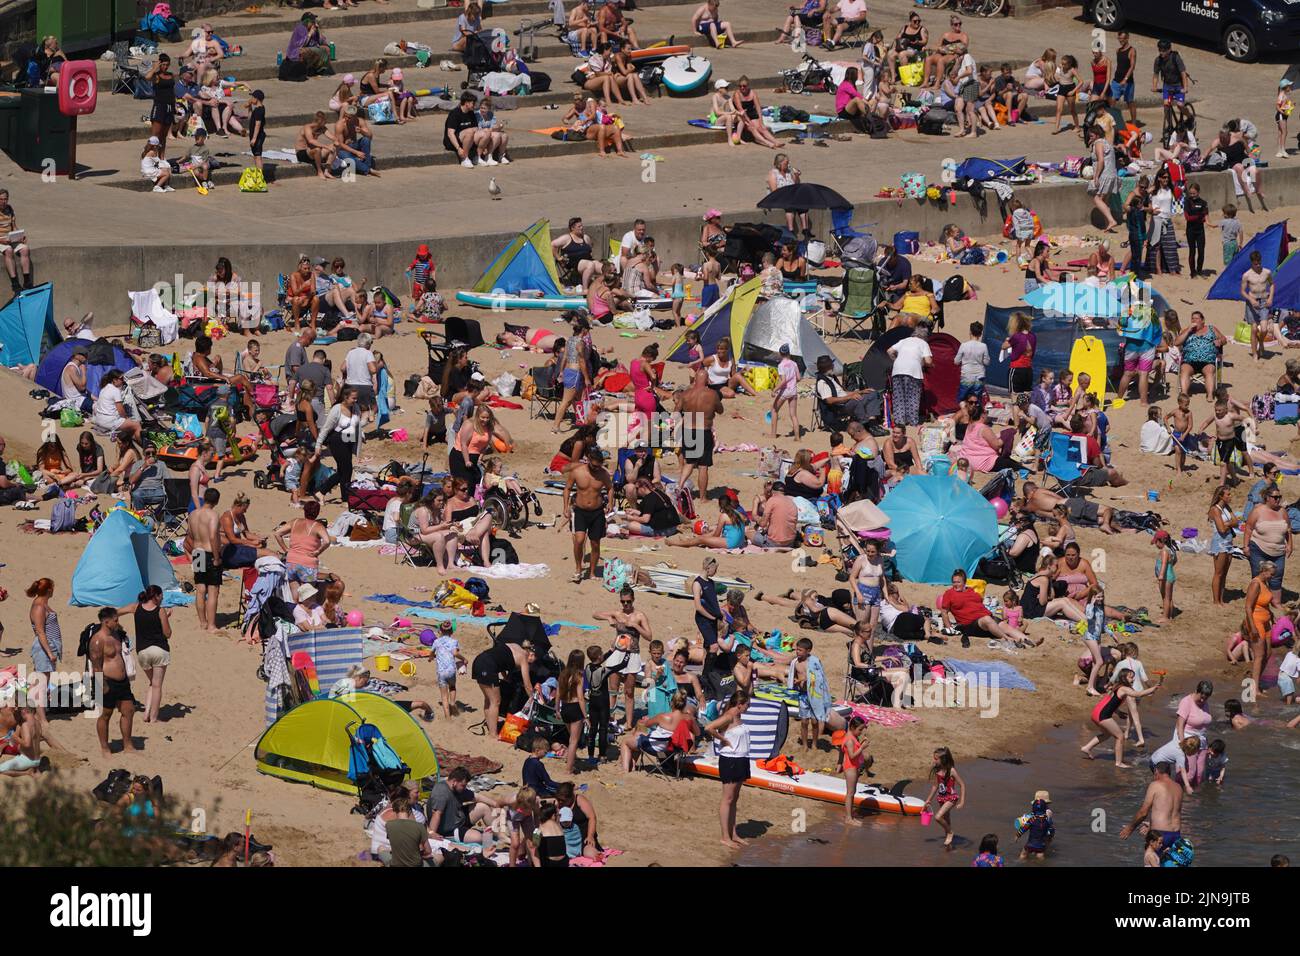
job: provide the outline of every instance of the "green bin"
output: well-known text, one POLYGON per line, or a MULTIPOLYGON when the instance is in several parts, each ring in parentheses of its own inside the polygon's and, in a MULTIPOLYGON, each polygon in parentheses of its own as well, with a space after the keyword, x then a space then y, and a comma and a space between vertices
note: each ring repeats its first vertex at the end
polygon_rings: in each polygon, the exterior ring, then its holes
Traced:
POLYGON ((38 39, 51 34, 56 37, 65 51, 69 54, 90 49, 107 47, 112 41, 114 16, 112 0, 40 0, 37 4, 36 28, 38 39))
POLYGON ((16 133, 18 138, 6 149, 18 165, 27 171, 44 172, 47 160, 53 160, 54 172, 60 175, 67 175, 75 171, 75 148, 76 118, 63 115, 59 110, 57 93, 46 93, 41 89, 23 89, 20 93, 21 102, 16 133))
POLYGON ((0 151, 10 151, 18 139, 18 131, 21 100, 20 95, 15 94, 0 94, 0 151))

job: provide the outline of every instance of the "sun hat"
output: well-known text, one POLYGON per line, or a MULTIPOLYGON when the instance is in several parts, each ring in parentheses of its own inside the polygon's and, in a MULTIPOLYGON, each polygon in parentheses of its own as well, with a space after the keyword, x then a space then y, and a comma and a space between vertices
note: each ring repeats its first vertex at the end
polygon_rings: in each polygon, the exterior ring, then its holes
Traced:
POLYGON ((703 216, 704 222, 714 218, 720 218, 722 215, 721 211, 714 208, 709 208, 703 216))
POLYGON ((430 255, 430 250, 428 244, 420 244, 417 248, 416 254, 420 257, 426 257, 430 255))
POLYGON ((355 84, 355 77, 353 73, 348 73, 344 75, 342 82, 345 84, 350 85, 355 84))
POLYGON ((1037 790, 1034 796, 1034 801, 1042 801, 1046 803, 1051 803, 1050 792, 1046 790, 1037 790))
POLYGON ((317 595, 319 592, 315 587, 310 584, 304 584, 299 588, 298 597, 300 603, 309 600, 317 595))

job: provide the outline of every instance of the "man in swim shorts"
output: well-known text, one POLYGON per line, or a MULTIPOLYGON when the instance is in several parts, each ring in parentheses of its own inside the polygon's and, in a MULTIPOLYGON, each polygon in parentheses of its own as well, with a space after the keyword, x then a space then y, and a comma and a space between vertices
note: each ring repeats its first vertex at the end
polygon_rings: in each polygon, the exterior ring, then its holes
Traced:
POLYGON ((209 487, 204 492, 202 505, 190 515, 185 547, 191 558, 196 597, 195 605, 201 629, 207 631, 216 631, 216 612, 222 580, 222 569, 219 556, 219 518, 215 508, 221 498, 218 489, 209 487))
POLYGON ((584 451, 584 459, 569 469, 563 494, 564 502, 563 512, 571 527, 575 565, 574 583, 580 583, 585 576, 596 577, 600 556, 600 542, 606 534, 605 506, 608 496, 612 495, 612 479, 603 462, 603 452, 593 442, 584 451), (590 543, 590 567, 584 572, 584 553, 590 543))
POLYGON ((1183 796, 1182 787, 1171 778, 1172 765, 1167 762, 1161 762, 1155 766, 1153 779, 1147 789, 1144 801, 1130 823, 1124 826, 1119 833, 1120 839, 1126 839, 1137 829, 1155 829, 1163 834, 1160 849, 1161 854, 1181 838, 1181 807, 1183 796))
POLYGON ((698 471, 698 493, 701 500, 707 496, 709 469, 712 465, 712 457, 714 444, 713 431, 714 419, 717 413, 722 410, 722 399, 708 384, 706 371, 701 369, 696 372, 692 386, 677 395, 676 406, 683 417, 681 454, 682 468, 679 481, 683 485, 698 471))

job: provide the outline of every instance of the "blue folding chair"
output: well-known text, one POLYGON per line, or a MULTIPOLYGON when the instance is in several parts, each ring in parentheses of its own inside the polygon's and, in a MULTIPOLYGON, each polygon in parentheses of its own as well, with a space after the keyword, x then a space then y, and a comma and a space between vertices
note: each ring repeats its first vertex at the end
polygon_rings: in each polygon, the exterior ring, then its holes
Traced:
POLYGON ((830 234, 832 242, 832 250, 841 260, 847 256, 846 247, 851 240, 860 239, 871 240, 871 247, 874 252, 874 239, 870 233, 860 231, 852 225, 853 207, 831 210, 831 225, 830 234))
POLYGON ((1086 439, 1059 432, 1052 432, 1048 456, 1045 466, 1046 473, 1059 484, 1055 492, 1070 497, 1080 496, 1084 493, 1081 483, 1091 469, 1086 460, 1086 439))

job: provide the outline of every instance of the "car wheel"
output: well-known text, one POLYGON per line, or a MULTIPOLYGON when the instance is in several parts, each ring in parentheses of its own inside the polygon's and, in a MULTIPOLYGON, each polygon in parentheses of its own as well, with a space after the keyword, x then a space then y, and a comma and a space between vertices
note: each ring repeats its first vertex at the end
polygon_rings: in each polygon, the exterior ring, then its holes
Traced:
POLYGON ((1229 26, 1223 35, 1223 45, 1226 55, 1231 59, 1238 62, 1250 62, 1255 60, 1258 52, 1256 39, 1251 29, 1242 24, 1236 23, 1229 26))
POLYGON ((1119 30, 1124 24, 1125 20, 1121 0, 1095 0, 1093 7, 1093 20, 1097 26, 1109 31, 1119 30))

